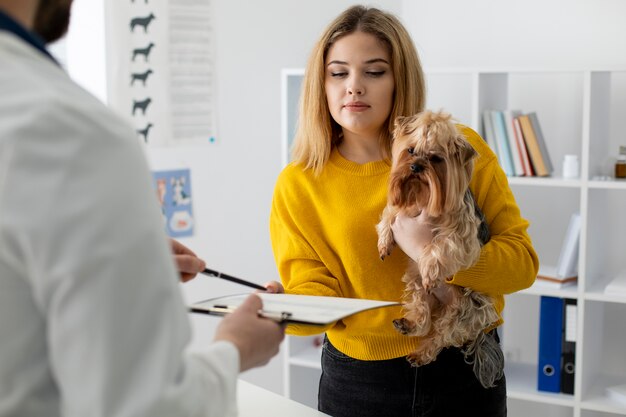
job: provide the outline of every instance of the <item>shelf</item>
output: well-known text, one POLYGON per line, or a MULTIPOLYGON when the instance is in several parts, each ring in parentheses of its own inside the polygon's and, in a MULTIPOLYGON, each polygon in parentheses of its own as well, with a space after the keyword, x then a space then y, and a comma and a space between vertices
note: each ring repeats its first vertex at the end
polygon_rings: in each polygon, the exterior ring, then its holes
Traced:
POLYGON ((589 188, 598 189, 622 189, 626 190, 626 180, 610 180, 604 181, 592 180, 588 182, 589 188))
POLYGON ((585 300, 590 300, 595 301, 615 303, 626 304, 626 296, 615 295, 607 294, 602 290, 592 290, 585 292, 584 296, 585 300))
MULTIPOLYGON (((578 188, 583 185, 583 181, 578 179, 565 179, 557 177, 525 177, 507 177, 508 181, 510 185, 532 186, 555 187, 565 187, 578 188)), ((588 187, 592 189, 622 189, 626 190, 626 180, 609 180, 605 181, 595 180, 589 180, 587 183, 588 187)))
POLYGON ((521 294, 541 296, 543 295, 564 298, 568 298, 572 299, 578 297, 578 284, 573 284, 563 288, 558 289, 546 287, 542 286, 541 283, 534 282, 535 284, 529 288, 518 292, 515 294, 521 294))
POLYGON ((572 407, 574 406, 574 396, 570 394, 542 392, 537 390, 537 365, 520 363, 506 363, 505 372, 507 383, 507 396, 511 398, 542 403, 572 407))
POLYGON ((316 369, 321 369, 321 359, 322 347, 311 346, 291 355, 288 360, 290 365, 292 365, 316 369))
POLYGON ((555 187, 564 187, 577 188, 581 187, 582 182, 578 179, 565 179, 557 177, 507 177, 510 185, 534 186, 555 187))
POLYGON ((619 414, 626 414, 626 403, 620 402, 608 397, 606 394, 606 388, 610 386, 626 383, 626 376, 621 378, 613 376, 601 375, 594 382, 593 387, 588 394, 585 395, 581 404, 582 409, 605 412, 619 414))

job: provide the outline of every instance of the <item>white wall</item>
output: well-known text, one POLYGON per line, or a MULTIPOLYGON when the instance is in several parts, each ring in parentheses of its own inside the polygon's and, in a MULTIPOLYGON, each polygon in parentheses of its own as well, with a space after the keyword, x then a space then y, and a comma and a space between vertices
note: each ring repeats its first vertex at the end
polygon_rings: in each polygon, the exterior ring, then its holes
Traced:
MULTIPOLYGON (((273 184, 281 168, 280 121, 280 68, 304 67, 309 52, 324 26, 341 11, 354 2, 346 0, 327 0, 307 1, 279 0, 253 1, 214 0, 216 15, 219 142, 213 146, 149 149, 149 159, 155 169, 191 167, 197 235, 185 241, 214 268, 261 283, 277 278, 268 235, 268 220, 273 184)), ((524 1, 496 0, 449 0, 427 1, 405 0, 380 0, 376 5, 399 15, 412 33, 424 64, 429 67, 479 66, 496 67, 573 67, 626 66, 626 2, 619 0, 528 0, 524 1)), ((101 98, 105 97, 104 71, 103 0, 75 0, 75 12, 67 49, 68 66, 72 75, 101 98)), ((232 284, 220 283, 202 277, 183 287, 189 301, 208 298, 215 294, 247 291, 232 284)), ((282 393, 282 358, 278 357, 266 367, 246 373, 243 378, 282 393)), ((210 342, 217 319, 206 317, 193 317, 196 347, 210 342)))
POLYGON ((403 0, 403 16, 415 41, 424 63, 427 67, 483 67, 568 68, 585 69, 593 67, 626 67, 626 2, 622 0, 470 0, 447 0, 427 1, 403 0))
POLYGON ((106 102, 105 34, 104 23, 104 0, 74 0, 72 8, 72 13, 68 35, 65 39, 66 67, 71 77, 91 92, 101 100, 106 102))

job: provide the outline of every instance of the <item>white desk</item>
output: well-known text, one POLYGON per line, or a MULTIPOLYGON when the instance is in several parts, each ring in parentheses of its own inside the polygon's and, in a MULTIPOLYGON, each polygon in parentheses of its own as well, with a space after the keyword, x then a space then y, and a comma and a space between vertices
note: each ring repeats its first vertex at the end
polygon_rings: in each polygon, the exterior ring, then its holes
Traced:
POLYGON ((239 380, 237 393, 238 399, 239 417, 323 417, 328 415, 272 392, 245 381, 239 380))

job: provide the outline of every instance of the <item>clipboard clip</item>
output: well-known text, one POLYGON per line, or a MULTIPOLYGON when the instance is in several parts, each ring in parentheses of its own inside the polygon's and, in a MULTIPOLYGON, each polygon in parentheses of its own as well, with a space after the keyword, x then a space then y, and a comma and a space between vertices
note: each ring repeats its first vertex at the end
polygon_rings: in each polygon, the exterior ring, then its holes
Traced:
MULTIPOLYGON (((258 310, 258 316, 272 320, 280 324, 282 324, 286 322, 292 317, 292 313, 283 311, 284 312, 273 312, 261 310, 258 310)), ((214 305, 211 311, 217 313, 228 314, 233 312, 237 308, 233 307, 224 305, 214 305)))
POLYGON ((259 316, 262 317, 267 318, 276 322, 280 324, 284 323, 290 319, 292 315, 292 313, 286 312, 269 312, 261 310, 259 312, 259 316))

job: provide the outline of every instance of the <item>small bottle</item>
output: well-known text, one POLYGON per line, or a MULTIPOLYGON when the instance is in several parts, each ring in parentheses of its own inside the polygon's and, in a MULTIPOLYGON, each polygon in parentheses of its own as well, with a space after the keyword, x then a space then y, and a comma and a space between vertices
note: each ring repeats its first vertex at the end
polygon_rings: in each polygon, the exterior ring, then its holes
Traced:
POLYGON ((569 154, 565 154, 563 162, 563 179, 577 179, 579 176, 579 161, 577 155, 569 154))
POLYGON ((620 150, 615 166, 615 178, 620 179, 626 178, 626 146, 620 146, 620 150))

